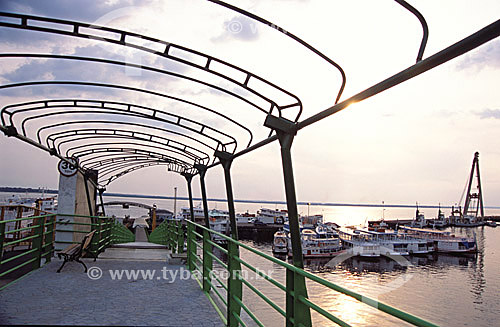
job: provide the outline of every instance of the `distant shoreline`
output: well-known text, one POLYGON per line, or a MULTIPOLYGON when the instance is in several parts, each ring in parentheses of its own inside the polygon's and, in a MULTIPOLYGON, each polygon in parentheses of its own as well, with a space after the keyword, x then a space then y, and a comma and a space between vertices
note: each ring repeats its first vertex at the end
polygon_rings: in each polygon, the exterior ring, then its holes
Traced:
MULTIPOLYGON (((416 208, 416 205, 412 204, 381 204, 359 203, 345 203, 323 202, 310 202, 298 201, 298 205, 307 206, 305 205, 315 206, 356 207, 392 208, 416 208)), ((26 187, 0 187, 0 192, 21 193, 39 193, 43 192, 49 194, 57 194, 59 190, 55 190, 26 187)), ((110 197, 140 198, 159 199, 173 200, 174 196, 147 195, 116 193, 104 193, 103 196, 110 197)), ((249 200, 235 199, 234 202, 239 203, 268 204, 276 205, 277 204, 286 205, 286 201, 258 200, 249 200)), ((418 204, 419 208, 436 208, 449 209, 452 207, 450 206, 426 205, 418 204)), ((207 200, 211 202, 226 202, 226 199, 208 198, 207 200)), ((485 209, 500 209, 500 206, 485 206, 485 209)), ((187 201, 188 197, 179 197, 178 195, 177 200, 181 200, 187 201)), ((193 201, 201 201, 201 198, 193 198, 193 201)))

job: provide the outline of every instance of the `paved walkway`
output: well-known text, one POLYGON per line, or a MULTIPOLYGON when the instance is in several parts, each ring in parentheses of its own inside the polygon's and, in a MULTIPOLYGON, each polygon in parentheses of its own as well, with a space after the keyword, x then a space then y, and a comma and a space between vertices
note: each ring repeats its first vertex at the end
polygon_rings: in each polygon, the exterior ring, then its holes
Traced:
POLYGON ((186 278, 188 273, 184 266, 169 265, 164 261, 134 261, 117 259, 113 260, 99 259, 95 262, 90 259, 84 259, 89 269, 89 275, 84 273, 82 265, 74 262, 67 263, 60 274, 55 273, 61 263, 56 258, 51 263, 23 278, 0 292, 0 325, 17 324, 78 325, 128 325, 151 326, 221 326, 222 322, 195 280, 186 278), (139 272, 138 277, 126 279, 125 272, 121 280, 111 278, 110 271, 121 271, 124 270, 139 272), (148 270, 155 274, 150 278, 139 273, 148 270), (103 274, 101 278, 93 280, 88 276, 95 277, 99 274, 98 267, 103 274))

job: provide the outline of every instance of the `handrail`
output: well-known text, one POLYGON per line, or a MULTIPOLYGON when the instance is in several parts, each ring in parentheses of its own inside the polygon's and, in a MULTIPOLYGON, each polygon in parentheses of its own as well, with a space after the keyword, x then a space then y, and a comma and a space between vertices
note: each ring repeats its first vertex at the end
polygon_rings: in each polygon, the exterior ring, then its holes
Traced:
MULTIPOLYGON (((193 260, 198 260, 204 263, 207 256, 213 255, 203 249, 201 258, 197 255, 196 245, 193 250, 193 245, 197 244, 196 236, 202 236, 203 243, 213 243, 210 239, 210 235, 216 235, 228 242, 228 251, 227 249, 228 263, 232 260, 242 264, 258 274, 275 286, 283 291, 289 296, 295 297, 297 301, 308 307, 327 319, 341 326, 349 326, 349 324, 336 317, 304 296, 290 291, 290 285, 283 285, 273 279, 268 275, 247 263, 239 256, 238 247, 243 248, 261 257, 285 268, 288 273, 299 275, 339 293, 349 296, 359 301, 397 318, 417 326, 436 326, 436 325, 423 319, 343 287, 310 273, 281 260, 261 252, 226 235, 212 230, 191 221, 186 221, 187 225, 188 254, 187 263, 189 269, 193 272, 197 272, 203 274, 203 282, 207 281, 211 287, 210 274, 206 275, 204 271, 212 271, 212 267, 199 267, 193 260), (203 230, 202 234, 196 233, 194 229, 203 230)), ((236 280, 245 285, 275 310, 282 315, 289 321, 292 320, 288 312, 282 309, 263 294, 253 285, 249 281, 245 280, 241 274, 241 269, 232 272, 231 267, 220 266, 226 270, 232 275, 236 276, 236 280)), ((246 306, 241 306, 244 302, 242 297, 236 297, 236 302, 240 302, 239 307, 244 309, 252 320, 259 325, 263 325, 258 319, 246 306)), ((228 291, 226 303, 235 296, 231 293, 231 288, 227 287, 228 291)), ((303 324, 296 317, 291 325, 296 326, 303 324)), ((208 297, 212 296, 210 289, 203 290, 208 297)), ((232 317, 235 313, 228 309, 228 315, 229 313, 232 317)), ((227 282, 230 283, 232 278, 228 278, 227 282)), ((228 316, 228 327, 231 320, 228 316)), ((206 284, 200 284, 203 289, 206 284)), ((239 320, 239 312, 236 319, 239 320)), ((215 295, 219 297, 220 293, 215 295)))
POLYGON ((39 209, 23 206, 14 206, 9 207, 20 207, 32 209, 34 213, 32 216, 5 220, 0 220, 0 278, 7 276, 13 280, 0 287, 0 291, 26 275, 50 262, 55 250, 56 243, 64 244, 81 243, 79 242, 60 242, 55 240, 55 232, 80 232, 80 231, 56 229, 56 225, 65 225, 86 226, 91 230, 97 231, 92 241, 90 252, 96 256, 111 244, 130 241, 131 231, 121 229, 114 219, 110 217, 80 215, 76 214, 58 214, 50 213, 41 215, 39 209), (56 217, 89 218, 91 223, 76 222, 61 220, 56 217), (15 225, 14 229, 6 230, 7 225, 15 225), (14 250, 19 253, 8 255, 14 250), (33 221, 28 227, 29 220, 33 221), (15 273, 13 279, 11 273, 15 273))

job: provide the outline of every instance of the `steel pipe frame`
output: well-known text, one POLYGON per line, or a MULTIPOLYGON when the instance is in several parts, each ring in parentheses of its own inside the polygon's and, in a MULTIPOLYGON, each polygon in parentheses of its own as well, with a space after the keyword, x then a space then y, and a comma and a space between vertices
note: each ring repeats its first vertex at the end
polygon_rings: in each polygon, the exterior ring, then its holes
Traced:
MULTIPOLYGON (((37 137, 41 145, 42 141, 41 133, 46 130, 51 129, 59 128, 62 126, 74 125, 83 124, 104 124, 107 126, 114 124, 115 125, 123 125, 129 127, 136 127, 148 129, 152 129, 163 132, 169 134, 173 134, 188 139, 205 147, 211 150, 217 149, 218 148, 211 145, 189 135, 180 133, 170 130, 152 126, 130 122, 108 121, 86 120, 80 121, 73 121, 49 125, 39 128, 37 132, 37 137)), ((49 146, 47 138, 46 140, 47 147, 49 146)), ((221 144, 217 142, 218 146, 221 144)), ((202 153, 204 151, 198 150, 202 153)), ((151 136, 155 138, 155 135, 151 136)), ((50 133, 47 137, 51 135, 50 133)))
MULTIPOLYGON (((141 154, 157 158, 164 158, 162 157, 174 158, 187 164, 187 161, 174 157, 170 153, 176 154, 182 156, 182 154, 177 151, 154 146, 149 146, 137 143, 113 142, 108 142, 104 143, 89 143, 72 147, 66 150, 66 157, 73 157, 80 158, 80 157, 97 153, 102 153, 109 149, 109 152, 121 152, 131 154, 141 154), (164 151, 165 153, 157 151, 142 149, 138 147, 134 148, 129 146, 139 146, 164 151), (87 150, 84 149, 90 147, 95 147, 87 150)), ((190 159, 194 162, 199 162, 194 158, 183 156, 190 159)))
MULTIPOLYGON (((203 124, 187 119, 186 120, 192 123, 195 123, 202 126, 200 131, 187 126, 180 125, 181 120, 185 118, 178 116, 177 123, 164 119, 153 116, 148 116, 143 114, 130 112, 123 110, 118 110, 121 112, 111 112, 99 110, 92 111, 84 110, 80 110, 76 112, 70 112, 66 111, 62 112, 54 112, 31 116, 26 118, 21 121, 21 128, 23 135, 27 136, 25 126, 29 121, 54 116, 82 114, 87 114, 118 115, 121 117, 135 117, 173 125, 201 135, 217 143, 217 147, 226 148, 226 146, 234 144, 234 148, 236 149, 237 145, 236 139, 227 134, 211 128, 203 124), (218 139, 202 132, 206 128, 221 134, 225 137, 232 139, 232 142, 224 143, 218 139)), ((181 133, 171 130, 161 129, 173 134, 185 136, 186 134, 181 133)), ((40 131, 53 126, 61 126, 57 124, 52 124, 39 129, 40 131)), ((93 122, 90 120, 76 120, 74 121, 82 123, 87 122, 93 122)), ((30 108, 21 111, 31 111, 36 109, 30 108)), ((12 118, 16 112, 11 115, 11 123, 13 123, 12 118)), ((109 122, 118 123, 112 120, 109 122)), ((69 106, 60 106, 65 108, 69 106)), ((117 110, 116 108, 112 108, 112 110, 117 110)), ((95 107, 101 109, 103 107, 95 107)), ((38 138, 41 143, 40 136, 39 138, 38 138)), ((41 108, 45 109, 46 107, 41 108)))
MULTIPOLYGON (((120 139, 136 141, 142 141, 147 144, 140 144, 147 147, 148 145, 147 143, 157 144, 165 146, 164 150, 171 151, 181 154, 186 157, 192 160, 201 162, 209 160, 208 155, 201 157, 194 154, 193 152, 182 149, 180 147, 172 146, 167 143, 163 143, 155 141, 150 141, 146 139, 140 139, 133 137, 120 135, 116 135, 108 137, 106 137, 106 134, 95 134, 98 136, 91 136, 75 138, 70 140, 63 141, 56 147, 52 147, 57 149, 59 153, 62 153, 61 149, 61 145, 71 142, 76 142, 84 140, 95 139, 101 139, 101 140, 110 138, 120 140, 120 139)), ((190 149, 197 151, 196 147, 190 149)), ((173 143, 176 141, 169 140, 173 143)), ((77 136, 76 134, 71 136, 77 136)), ((186 148, 190 148, 188 145, 186 148)), ((81 161, 80 164, 84 164, 81 161)), ((102 142, 98 144, 103 144, 102 142)))
MULTIPOLYGON (((226 143, 219 141, 224 146, 237 143, 236 139, 230 135, 200 122, 179 115, 149 107, 129 103, 113 101, 93 100, 63 99, 54 100, 46 99, 45 100, 25 102, 3 107, 0 113, 2 119, 2 123, 5 125, 4 115, 9 116, 10 125, 15 126, 14 117, 17 114, 47 109, 74 108, 99 109, 94 111, 79 110, 75 111, 59 111, 38 115, 26 117, 21 122, 21 128, 23 135, 28 136, 24 126, 30 120, 57 115, 74 114, 86 113, 91 114, 99 113, 104 114, 112 114, 142 118, 177 126, 179 127, 204 136, 213 140, 218 140, 208 135, 203 131, 208 130, 232 140, 232 142, 226 143), (31 106, 35 104, 41 104, 41 106, 18 109, 12 112, 11 109, 19 107, 31 106), (199 129, 180 124, 185 121, 191 124, 197 125, 199 129), (150 115, 146 114, 142 111, 136 112, 132 109, 139 109, 151 111, 150 115), (159 114, 171 117, 174 121, 157 117, 159 114), (112 107, 109 105, 123 106, 127 109, 112 107)), ((238 123, 238 126, 250 133, 250 142, 253 137, 250 130, 238 123)), ((217 113, 219 117, 227 118, 223 115, 217 113)), ((230 122, 235 122, 231 118, 230 122)))
POLYGON ((11 28, 30 30, 41 32, 53 33, 72 37, 90 39, 133 48, 166 58, 215 75, 241 87, 251 93, 259 96, 271 103, 268 113, 270 115, 275 107, 279 112, 279 116, 282 116, 281 111, 290 107, 299 106, 299 111, 293 121, 297 121, 302 111, 302 105, 298 97, 271 82, 237 66, 195 50, 158 39, 139 34, 102 26, 52 18, 40 17, 29 15, 0 12, 0 16, 16 18, 21 20, 21 24, 17 24, 6 22, 0 22, 0 26, 11 28), (296 102, 281 106, 259 93, 248 85, 251 79, 256 79, 296 100, 296 102), (210 68, 212 62, 221 64, 239 72, 245 75, 245 81, 242 83, 232 78, 210 68), (172 49, 176 49, 187 52, 197 57, 203 57, 206 61, 204 65, 197 64, 175 56, 168 53, 172 49), (38 21, 71 26, 73 30, 72 32, 45 27, 33 26, 28 25, 28 21, 38 21), (142 46, 126 42, 127 37, 134 37, 164 46, 163 53, 151 47, 142 46), (81 28, 109 32, 120 36, 119 40, 83 33, 79 32, 81 28))

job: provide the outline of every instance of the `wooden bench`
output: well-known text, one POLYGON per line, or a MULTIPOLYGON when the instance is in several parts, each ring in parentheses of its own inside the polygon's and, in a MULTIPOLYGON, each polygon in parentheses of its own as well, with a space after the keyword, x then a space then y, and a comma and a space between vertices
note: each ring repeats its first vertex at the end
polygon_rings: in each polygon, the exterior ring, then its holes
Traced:
MULTIPOLYGON (((67 262, 71 261, 75 261, 81 263, 85 269, 85 274, 87 271, 87 267, 84 262, 79 259, 88 252, 91 253, 88 250, 91 244, 92 239, 96 231, 95 230, 85 235, 81 243, 77 244, 73 244, 58 253, 59 260, 64 256, 64 261, 61 266, 56 272, 59 273, 67 262)), ((94 261, 96 260, 96 256, 94 255, 94 261)))

